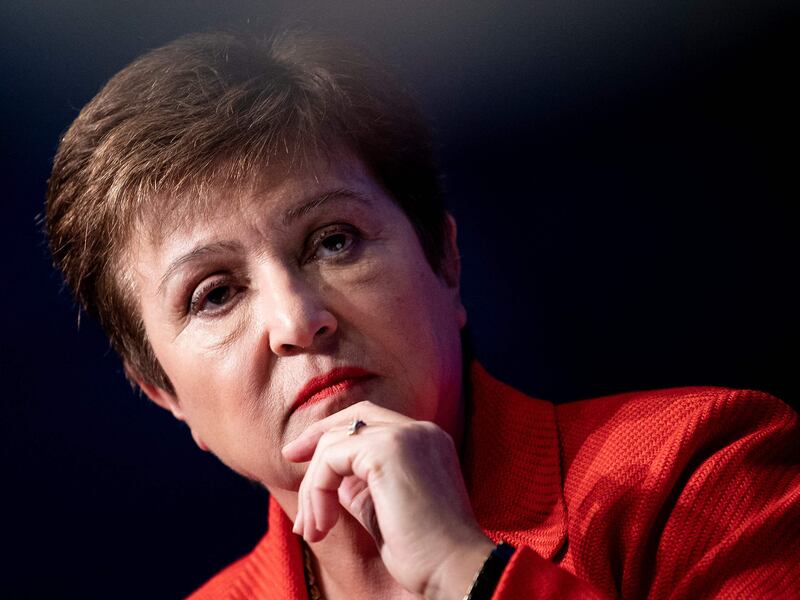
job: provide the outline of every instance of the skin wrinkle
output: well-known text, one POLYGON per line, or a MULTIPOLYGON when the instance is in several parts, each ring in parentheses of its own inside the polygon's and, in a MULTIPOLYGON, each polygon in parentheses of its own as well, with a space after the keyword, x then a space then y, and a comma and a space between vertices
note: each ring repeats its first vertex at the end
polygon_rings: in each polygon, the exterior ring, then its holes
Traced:
POLYGON ((179 272, 181 268, 196 262, 200 262, 209 255, 222 254, 226 251, 229 253, 241 252, 243 249, 241 245, 234 241, 218 241, 197 247, 173 261, 167 269, 160 281, 157 291, 157 295, 163 295, 165 286, 174 275, 179 272))
POLYGON ((252 315, 248 312, 245 312, 242 316, 236 319, 237 324, 232 327, 230 332, 221 339, 216 341, 208 346, 207 347, 208 350, 221 353, 229 349, 243 334, 246 330, 252 319, 252 315))
POLYGON ((368 197, 363 196, 357 192, 344 188, 338 188, 315 196, 296 207, 289 208, 284 214, 282 221, 285 227, 289 227, 296 221, 313 211, 323 206, 330 201, 345 199, 354 200, 369 205, 370 201, 368 197))

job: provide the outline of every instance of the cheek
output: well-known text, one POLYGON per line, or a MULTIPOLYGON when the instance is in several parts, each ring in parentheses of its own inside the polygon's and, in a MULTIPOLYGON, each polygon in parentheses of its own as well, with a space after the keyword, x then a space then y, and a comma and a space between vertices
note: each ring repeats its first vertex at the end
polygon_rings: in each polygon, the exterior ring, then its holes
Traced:
MULTIPOLYGON (((387 359, 401 369, 414 389, 414 394, 438 394, 452 385, 450 374, 460 368, 460 319, 453 300, 453 290, 445 285, 432 271, 426 261, 421 265, 416 261, 405 260, 392 265, 386 265, 361 292, 350 296, 351 320, 370 345, 380 346, 378 352, 388 355, 387 359)), ((456 376, 457 384, 461 377, 456 376)))
POLYGON ((194 354, 192 364, 176 386, 179 398, 185 407, 186 421, 193 431, 209 448, 214 455, 231 469, 248 478, 258 480, 265 484, 283 483, 279 475, 283 469, 280 449, 284 443, 280 410, 270 411, 266 409, 282 405, 280 399, 271 399, 264 395, 268 392, 254 375, 262 370, 267 371, 264 364, 260 370, 249 357, 252 353, 242 352, 245 338, 227 347, 226 352, 214 353, 210 356, 194 354))
POLYGON ((248 355, 240 349, 240 342, 228 344, 223 348, 204 348, 200 342, 187 337, 171 354, 174 361, 167 360, 163 363, 166 371, 174 385, 179 400, 183 406, 186 419, 191 428, 213 448, 214 440, 222 437, 225 432, 243 419, 256 416, 252 408, 257 404, 252 394, 253 386, 247 375, 251 370, 243 359, 248 355))

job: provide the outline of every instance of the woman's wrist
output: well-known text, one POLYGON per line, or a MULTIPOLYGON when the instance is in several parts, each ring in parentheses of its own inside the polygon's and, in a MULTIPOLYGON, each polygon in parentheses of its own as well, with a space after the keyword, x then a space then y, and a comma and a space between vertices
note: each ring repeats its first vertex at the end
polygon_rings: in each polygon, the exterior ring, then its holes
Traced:
POLYGON ((463 600, 490 600, 510 559, 516 549, 509 544, 502 542, 491 551, 491 552, 481 567, 476 573, 472 583, 463 600))
POLYGON ((481 534, 475 540, 468 544, 464 544, 459 550, 448 553, 447 558, 439 564, 429 580, 424 592, 425 600, 463 600, 468 592, 487 559, 497 546, 489 539, 481 534))

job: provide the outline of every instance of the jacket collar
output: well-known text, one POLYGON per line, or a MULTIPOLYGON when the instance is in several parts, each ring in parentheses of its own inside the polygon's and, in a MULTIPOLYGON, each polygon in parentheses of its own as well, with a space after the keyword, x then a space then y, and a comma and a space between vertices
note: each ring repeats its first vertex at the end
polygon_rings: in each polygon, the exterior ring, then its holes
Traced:
POLYGON ((563 492, 559 442, 554 405, 528 396, 495 379, 474 360, 470 368, 471 396, 472 400, 466 437, 463 472, 476 517, 486 533, 496 541, 504 540, 516 545, 527 545, 549 560, 556 555, 566 541, 566 514, 563 492))

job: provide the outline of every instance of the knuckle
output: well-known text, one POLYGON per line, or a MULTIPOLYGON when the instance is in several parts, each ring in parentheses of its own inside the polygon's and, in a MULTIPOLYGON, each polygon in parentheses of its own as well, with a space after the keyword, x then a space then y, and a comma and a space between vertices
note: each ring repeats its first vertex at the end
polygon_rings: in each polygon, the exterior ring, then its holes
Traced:
POLYGON ((434 422, 428 421, 418 421, 413 424, 414 428, 419 436, 437 443, 445 442, 451 439, 450 435, 434 422))
POLYGON ((313 457, 319 457, 327 453, 330 449, 333 446, 339 442, 341 438, 341 430, 332 429, 324 432, 319 438, 315 452, 313 457))
POLYGON ((375 452, 370 453, 377 459, 381 460, 391 460, 391 457, 403 455, 409 447, 413 445, 413 433, 404 427, 395 427, 386 427, 381 436, 379 442, 376 438, 376 443, 375 452))
POLYGON ((333 432, 329 431, 323 432, 318 441, 316 449, 314 455, 317 456, 323 452, 333 443, 334 439, 333 432))
POLYGON ((362 409, 370 410, 375 408, 376 406, 374 403, 368 400, 362 400, 353 405, 355 407, 362 409))
POLYGON ((394 450, 400 450, 412 447, 424 447, 432 444, 437 445, 436 439, 440 437, 443 432, 436 424, 430 422, 420 421, 415 421, 398 426, 392 429, 389 438, 389 442, 394 450))
POLYGON ((389 431, 383 444, 385 451, 391 454, 400 450, 407 444, 408 436, 404 430, 400 428, 394 428, 389 431))
POLYGON ((329 490, 324 486, 322 482, 315 481, 311 486, 310 494, 312 492, 319 497, 323 497, 329 490))
POLYGON ((436 423, 429 421, 417 421, 416 424, 420 429, 424 431, 429 435, 437 435, 444 432, 436 423))

